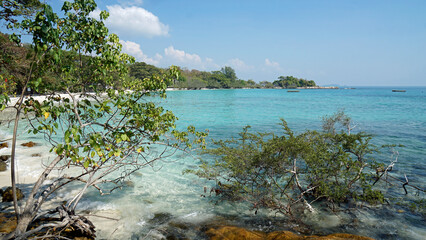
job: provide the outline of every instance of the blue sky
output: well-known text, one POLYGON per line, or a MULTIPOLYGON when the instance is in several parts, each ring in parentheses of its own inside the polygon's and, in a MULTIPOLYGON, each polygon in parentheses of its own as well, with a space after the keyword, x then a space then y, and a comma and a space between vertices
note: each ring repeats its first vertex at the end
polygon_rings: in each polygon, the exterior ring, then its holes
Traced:
MULTIPOLYGON (((208 71, 217 70, 224 66, 232 66, 240 79, 260 81, 274 81, 280 76, 292 75, 298 77, 315 80, 320 85, 333 84, 359 86, 426 86, 426 1, 422 0, 272 0, 265 1, 255 0, 214 0, 209 1, 193 0, 109 0, 97 2, 100 10, 109 10, 110 18, 105 22, 111 31, 118 34, 126 52, 136 57, 137 61, 143 61, 161 67, 166 67, 172 64, 188 68, 208 71)), ((51 0, 50 2, 58 10, 62 1, 51 0)))

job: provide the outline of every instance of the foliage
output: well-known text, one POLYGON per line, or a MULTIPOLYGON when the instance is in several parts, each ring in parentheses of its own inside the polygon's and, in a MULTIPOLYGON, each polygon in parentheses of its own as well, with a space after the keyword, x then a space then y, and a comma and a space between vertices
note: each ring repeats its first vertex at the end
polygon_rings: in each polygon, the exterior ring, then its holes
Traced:
POLYGON ((304 206, 314 212, 313 202, 324 202, 334 209, 341 203, 363 201, 371 203, 381 203, 385 200, 382 192, 377 188, 376 181, 379 177, 376 173, 376 169, 383 167, 370 156, 379 149, 371 143, 371 135, 361 132, 353 133, 347 132, 347 127, 351 129, 347 121, 340 121, 349 119, 344 113, 340 112, 330 117, 324 117, 324 131, 306 131, 296 135, 288 126, 286 122, 282 119, 283 134, 279 135, 263 133, 254 134, 249 131, 250 127, 245 127, 237 139, 215 142, 218 148, 206 149, 205 153, 216 158, 203 160, 198 171, 190 171, 200 177, 215 181, 216 185, 212 191, 222 200, 233 200, 246 201, 252 204, 253 209, 266 208, 291 216, 298 206, 304 206))
POLYGON ((4 20, 7 23, 16 23, 17 21, 16 17, 30 17, 38 10, 42 7, 42 3, 38 0, 1 0, 0 3, 0 18, 4 20))
POLYGON ((246 81, 238 80, 235 70, 228 66, 224 66, 220 71, 207 72, 195 70, 188 71, 188 70, 183 71, 182 74, 185 80, 180 83, 173 85, 174 87, 195 89, 200 88, 241 88, 246 86, 246 81))
MULTIPOLYGON (((48 163, 36 182, 22 208, 18 208, 15 198, 15 209, 18 220, 18 226, 10 238, 24 239, 39 231, 51 228, 62 229, 75 224, 80 224, 79 228, 87 230, 89 236, 94 236, 92 226, 85 221, 75 221, 82 218, 75 213, 78 203, 88 188, 93 187, 103 194, 107 194, 120 187, 125 178, 142 167, 151 166, 159 159, 170 156, 177 151, 184 151, 195 146, 204 146, 206 133, 198 132, 192 127, 188 127, 187 131, 176 131, 175 126, 176 118, 171 111, 166 111, 153 103, 153 96, 165 97, 165 90, 180 74, 177 67, 172 67, 166 71, 139 79, 127 76, 128 66, 134 62, 133 58, 121 52, 121 45, 116 34, 110 34, 102 21, 108 17, 108 13, 103 10, 100 14, 101 22, 88 15, 96 9, 94 0, 79 0, 74 2, 64 2, 62 9, 64 17, 59 17, 47 3, 35 16, 15 23, 17 31, 22 31, 32 35, 32 42, 25 73, 19 75, 12 71, 6 73, 22 80, 22 90, 17 104, 10 107, 16 109, 15 125, 11 160, 12 183, 14 188, 14 169, 17 129, 21 112, 25 114, 32 128, 29 132, 35 134, 42 134, 52 145, 51 151, 56 157, 48 163), (55 213, 60 217, 58 222, 39 225, 33 228, 29 228, 32 222, 45 214, 40 211, 43 204, 55 191, 72 182, 81 182, 81 190, 64 205, 50 212, 50 216, 55 213), (27 86, 48 96, 42 102, 25 94, 27 86), (55 169, 62 173, 57 177, 53 177, 50 173, 55 169), (49 76, 58 79, 54 82, 49 81, 49 76), (66 93, 59 95, 55 91, 66 93)), ((14 34, 9 37, 14 40, 17 45, 20 41, 20 35, 14 34)), ((6 77, 5 72, 1 72, 2 79, 6 77)))
POLYGON ((273 82, 273 85, 279 87, 288 88, 307 87, 314 87, 317 85, 316 84, 313 80, 309 80, 301 79, 291 76, 280 76, 277 80, 273 82))
POLYGON ((132 77, 142 80, 146 78, 150 78, 153 75, 161 75, 164 71, 163 69, 155 67, 155 66, 141 62, 137 62, 135 63, 130 65, 129 76, 132 77))

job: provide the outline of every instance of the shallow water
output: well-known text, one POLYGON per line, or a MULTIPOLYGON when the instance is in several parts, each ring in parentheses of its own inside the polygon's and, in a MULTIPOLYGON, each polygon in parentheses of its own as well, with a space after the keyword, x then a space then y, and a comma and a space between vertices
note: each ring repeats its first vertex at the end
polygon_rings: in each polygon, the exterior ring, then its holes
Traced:
MULTIPOLYGON (((245 125, 251 125, 253 131, 281 133, 280 118, 284 118, 292 129, 299 132, 308 129, 319 129, 322 117, 342 109, 353 118, 359 131, 365 131, 375 135, 374 141, 377 145, 386 144, 403 144, 394 173, 403 178, 405 172, 411 184, 426 189, 426 88, 410 88, 404 93, 393 93, 390 88, 367 88, 328 90, 302 90, 297 93, 289 93, 285 90, 270 89, 266 90, 214 90, 192 91, 170 91, 166 100, 161 103, 167 109, 171 110, 179 117, 178 126, 184 128, 191 123, 199 130, 209 129, 211 138, 224 139, 236 136, 245 125)), ((160 239, 168 234, 183 235, 191 239, 203 238, 202 229, 212 222, 228 222, 232 224, 260 230, 290 230, 319 234, 327 234, 335 232, 357 233, 379 239, 420 239, 426 235, 426 223, 423 216, 410 213, 408 209, 387 207, 356 210, 350 214, 343 213, 336 215, 325 214, 307 215, 305 221, 312 224, 308 230, 278 217, 274 217, 274 213, 262 212, 256 216, 243 204, 214 204, 207 198, 200 197, 208 183, 190 175, 182 175, 182 170, 195 167, 198 162, 197 157, 177 155, 167 162, 158 163, 154 169, 146 168, 131 178, 133 184, 109 196, 100 197, 95 191, 90 191, 79 205, 80 209, 88 211, 92 214, 117 218, 117 221, 91 217, 97 227, 99 239, 160 239)), ((32 152, 20 149, 18 159, 18 168, 21 177, 35 174, 33 170, 40 167, 39 159, 30 156, 32 152)), ((56 201, 65 200, 72 195, 72 188, 58 193, 56 201)), ((42 145, 36 148, 44 154, 40 158, 48 158, 47 147, 42 145)), ((385 162, 390 162, 389 154, 375 156, 385 162)), ((398 188, 394 191, 394 196, 402 196, 403 192, 402 188, 398 188)), ((24 132, 21 136, 22 142, 30 140, 24 132)), ((43 139, 33 138, 31 140, 43 144, 43 139)), ((7 135, 9 131, 2 126, 3 134, 7 135)))

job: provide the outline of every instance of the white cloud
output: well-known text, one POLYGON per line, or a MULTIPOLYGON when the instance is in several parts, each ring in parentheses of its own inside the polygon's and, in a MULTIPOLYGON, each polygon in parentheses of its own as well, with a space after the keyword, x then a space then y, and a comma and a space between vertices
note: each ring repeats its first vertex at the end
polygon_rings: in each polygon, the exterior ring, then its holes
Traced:
POLYGON ((164 66, 175 65, 183 67, 190 69, 195 69, 205 71, 210 71, 219 69, 221 67, 212 59, 207 57, 205 58, 200 57, 198 54, 192 53, 188 53, 183 50, 175 49, 172 45, 164 49, 164 57, 160 64, 164 66))
POLYGON ((119 1, 120 5, 125 6, 141 6, 143 4, 143 0, 119 0, 118 3, 119 1))
POLYGON ((159 63, 162 58, 163 57, 159 54, 155 54, 157 55, 153 58, 150 58, 146 55, 145 55, 141 49, 140 45, 134 42, 120 40, 121 45, 122 43, 123 48, 123 52, 124 52, 134 57, 135 57, 136 61, 141 61, 146 62, 146 63, 155 65, 159 63))
POLYGON ((243 61, 237 58, 233 58, 235 59, 230 59, 228 62, 230 66, 234 68, 236 70, 241 71, 243 72, 252 70, 253 68, 252 66, 248 65, 243 61))
POLYGON ((280 68, 280 66, 278 62, 276 62, 272 61, 267 58, 265 60, 265 66, 270 67, 276 68, 280 68))
POLYGON ((188 64, 192 64, 198 65, 202 63, 201 57, 199 55, 195 54, 191 54, 184 52, 186 51, 174 49, 174 47, 172 46, 167 47, 169 48, 165 48, 164 53, 165 51, 165 56, 180 63, 188 64))
MULTIPOLYGON (((105 23, 110 30, 121 35, 132 35, 137 36, 141 35, 146 37, 163 36, 167 36, 169 31, 169 26, 166 25, 160 22, 159 18, 152 13, 148 11, 143 8, 134 6, 128 7, 124 7, 117 5, 107 6, 108 11, 110 15, 108 19, 105 20, 105 23)), ((100 10, 98 9, 92 12, 90 16, 99 19, 100 10)))

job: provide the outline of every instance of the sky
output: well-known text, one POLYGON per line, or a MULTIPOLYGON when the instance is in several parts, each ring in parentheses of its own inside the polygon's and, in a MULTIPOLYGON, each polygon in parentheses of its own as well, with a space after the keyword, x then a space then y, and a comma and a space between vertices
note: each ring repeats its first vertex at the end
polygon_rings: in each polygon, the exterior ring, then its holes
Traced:
MULTIPOLYGON (((228 66, 234 68, 238 77, 245 80, 264 81, 274 81, 280 76, 292 76, 313 80, 319 85, 364 86, 426 86, 426 0, 235 0, 98 0, 98 9, 92 16, 97 16, 100 10, 108 10, 111 16, 105 22, 110 31, 119 35, 125 52, 135 57, 137 61, 142 61, 160 67, 176 65, 189 69, 212 71, 228 66)), ((59 10, 63 0, 49 0, 55 9, 59 10)))

